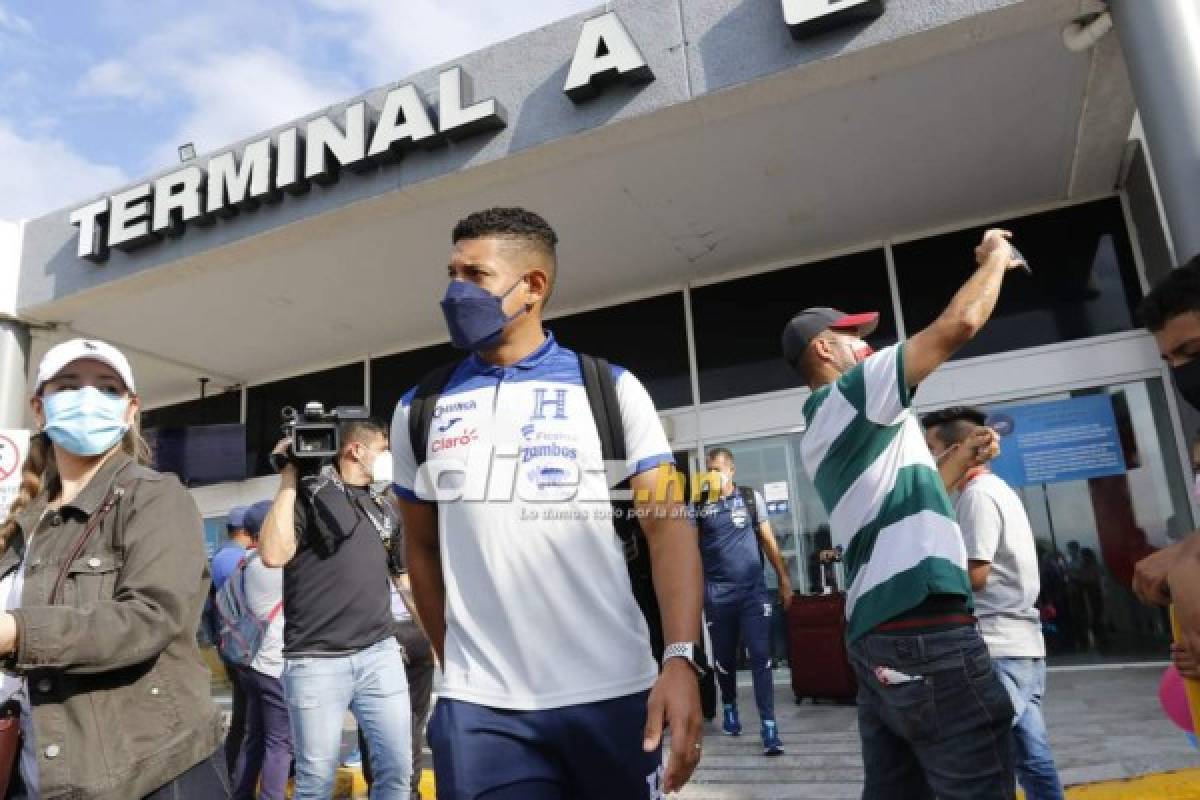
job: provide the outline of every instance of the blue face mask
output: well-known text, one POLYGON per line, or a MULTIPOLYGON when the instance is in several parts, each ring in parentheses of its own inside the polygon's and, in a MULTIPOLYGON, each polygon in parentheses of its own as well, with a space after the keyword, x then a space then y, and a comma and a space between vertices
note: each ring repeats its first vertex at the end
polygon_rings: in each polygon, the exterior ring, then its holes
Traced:
POLYGON ((525 279, 522 278, 499 297, 470 282, 457 280, 451 282, 441 303, 453 345, 457 348, 471 351, 486 350, 496 346, 505 327, 528 310, 524 306, 512 316, 508 316, 503 312, 502 301, 525 279))
POLYGON ((89 386, 76 390, 63 390, 47 396, 42 400, 46 421, 44 431, 53 442, 71 453, 82 456, 95 456, 106 452, 119 442, 130 426, 124 421, 129 398, 109 395, 89 386))

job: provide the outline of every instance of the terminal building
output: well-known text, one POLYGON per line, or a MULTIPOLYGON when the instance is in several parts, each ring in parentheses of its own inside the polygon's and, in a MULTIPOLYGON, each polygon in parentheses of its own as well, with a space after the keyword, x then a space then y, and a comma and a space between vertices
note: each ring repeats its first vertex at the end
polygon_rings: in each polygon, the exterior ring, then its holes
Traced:
POLYGON ((739 481, 761 490, 797 590, 818 590, 813 554, 827 543, 826 517, 799 459, 805 391, 780 357, 779 334, 792 313, 814 304, 883 312, 872 345, 883 347, 929 325, 974 268, 973 249, 984 227, 1009 228, 1033 272, 1010 276, 993 323, 916 394, 920 410, 977 403, 1012 429, 1004 442, 1041 547, 1052 644, 1059 658, 1162 656, 1167 636, 1162 616, 1138 605, 1128 588, 1134 562, 1194 529, 1192 441, 1200 424, 1176 399, 1169 374, 1134 312, 1149 286, 1183 258, 1171 150, 1153 151, 1164 123, 1139 90, 1139 58, 1167 59, 1170 46, 1126 52, 1151 23, 1126 23, 1121 6, 1078 0, 682 0, 617 0, 200 156, 45 216, 0 226, 1 424, 25 428, 29 374, 49 346, 78 335, 109 340, 130 355, 162 465, 189 481, 215 546, 230 507, 268 497, 275 489, 267 455, 279 437, 283 406, 362 404, 388 419, 400 395, 432 367, 455 358, 440 312, 452 226, 471 210, 517 204, 543 213, 561 237, 559 278, 546 325, 563 344, 625 366, 642 379, 656 403, 680 465, 697 469, 707 448, 725 445, 735 454, 739 481))

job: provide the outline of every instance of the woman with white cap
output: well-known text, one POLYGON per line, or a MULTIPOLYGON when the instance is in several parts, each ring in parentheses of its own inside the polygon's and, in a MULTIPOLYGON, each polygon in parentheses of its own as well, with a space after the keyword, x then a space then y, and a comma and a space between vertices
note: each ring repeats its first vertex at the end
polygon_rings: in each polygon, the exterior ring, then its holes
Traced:
POLYGON ((41 361, 31 404, 37 428, 24 463, 20 488, 0 535, 0 737, 0 797, 110 800, 229 797, 228 775, 220 752, 221 716, 210 699, 210 675, 197 650, 194 637, 209 584, 201 518, 190 496, 176 479, 146 467, 148 452, 138 428, 139 403, 129 362, 116 348, 95 340, 76 339, 54 346, 41 361), (22 733, 15 760, 4 760, 6 720, 22 733))

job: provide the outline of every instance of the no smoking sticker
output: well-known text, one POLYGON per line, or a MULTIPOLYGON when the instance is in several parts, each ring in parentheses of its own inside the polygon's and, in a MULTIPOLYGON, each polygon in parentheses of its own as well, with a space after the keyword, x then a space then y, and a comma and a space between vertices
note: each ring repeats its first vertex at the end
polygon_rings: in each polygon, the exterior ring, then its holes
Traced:
POLYGON ((23 458, 22 450, 9 434, 0 434, 0 483, 8 481, 12 477, 18 474, 23 458))

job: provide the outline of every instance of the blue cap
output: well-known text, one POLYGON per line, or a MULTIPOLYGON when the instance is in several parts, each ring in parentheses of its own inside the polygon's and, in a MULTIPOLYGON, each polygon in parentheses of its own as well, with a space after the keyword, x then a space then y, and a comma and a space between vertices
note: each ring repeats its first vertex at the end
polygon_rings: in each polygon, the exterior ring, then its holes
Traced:
POLYGON ((244 526, 251 535, 257 537, 261 530, 263 524, 273 505, 273 501, 269 500, 262 500, 248 507, 245 512, 244 522, 244 526))
POLYGON ((241 529, 245 527, 245 516, 250 507, 244 506, 237 506, 229 510, 227 525, 227 529, 231 531, 241 529))

